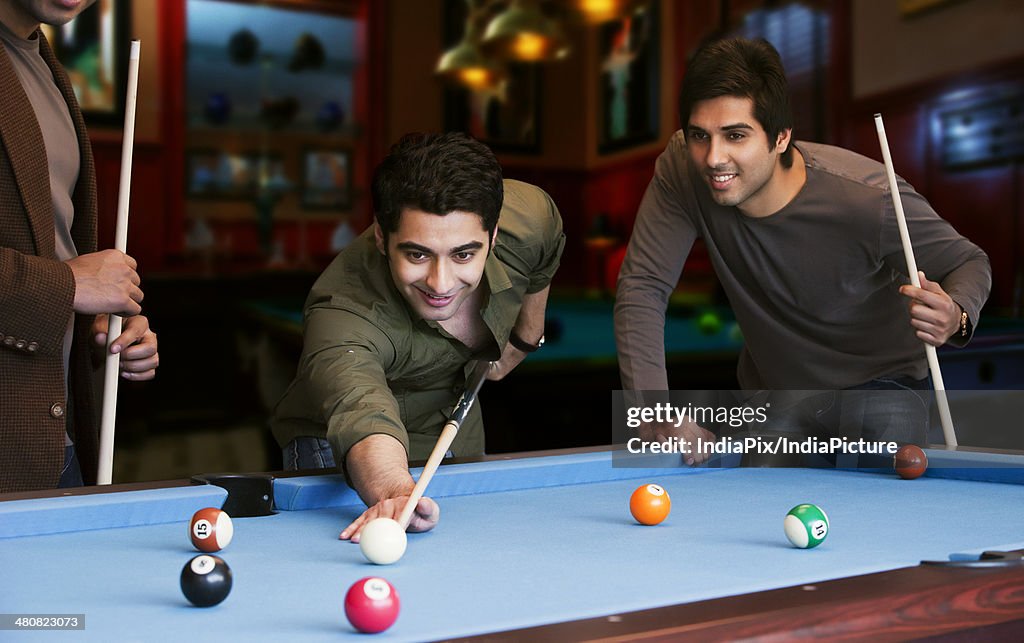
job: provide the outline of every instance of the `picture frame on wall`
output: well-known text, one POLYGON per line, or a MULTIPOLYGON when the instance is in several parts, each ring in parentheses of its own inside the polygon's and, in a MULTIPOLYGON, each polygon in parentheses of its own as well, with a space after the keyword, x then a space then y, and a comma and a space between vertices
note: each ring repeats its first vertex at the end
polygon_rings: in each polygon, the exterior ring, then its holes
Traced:
POLYGON ((303 207, 309 209, 326 209, 345 210, 351 207, 352 195, 352 159, 350 150, 307 148, 302 154, 302 171, 301 202, 303 207))
POLYGON ((77 99, 88 124, 118 126, 123 123, 129 38, 130 0, 98 0, 95 4, 84 11, 72 21, 60 27, 42 26, 45 35, 55 54, 67 72, 77 99))
POLYGON ((617 151, 658 140, 660 125, 660 72, 661 60, 659 0, 649 0, 625 17, 604 23, 599 26, 599 116, 598 151, 603 154, 617 151))

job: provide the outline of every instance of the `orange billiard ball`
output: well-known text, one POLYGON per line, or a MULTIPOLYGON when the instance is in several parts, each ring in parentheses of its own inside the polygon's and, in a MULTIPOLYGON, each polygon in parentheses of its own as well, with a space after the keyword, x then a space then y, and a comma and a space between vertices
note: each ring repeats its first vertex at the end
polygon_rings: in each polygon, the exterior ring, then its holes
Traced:
POLYGON ((926 471, 928 464, 928 458, 922 449, 915 445, 909 444, 901 447, 896 453, 894 457, 894 466, 895 470, 900 477, 904 479, 915 479, 921 476, 926 471))
POLYGON ((635 490, 630 499, 630 512, 639 523, 646 525, 655 525, 661 523, 669 514, 671 506, 671 500, 666 490, 657 484, 645 484, 635 490))

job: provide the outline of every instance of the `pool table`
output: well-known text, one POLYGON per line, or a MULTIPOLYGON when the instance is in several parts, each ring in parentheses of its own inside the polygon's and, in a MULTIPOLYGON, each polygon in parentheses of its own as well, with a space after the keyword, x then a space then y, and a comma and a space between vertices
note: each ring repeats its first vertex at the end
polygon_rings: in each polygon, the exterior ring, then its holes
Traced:
MULTIPOLYGON (((222 504, 227 492, 217 486, 177 483, 4 497, 0 504, 0 612, 7 614, 84 614, 84 627, 73 640, 289 640, 369 640, 347 624, 342 606, 346 588, 359 578, 374 575, 388 579, 400 594, 403 609, 395 625, 375 640, 429 640, 480 637, 497 640, 672 639, 717 640, 762 635, 832 638, 870 635, 875 640, 976 633, 1002 640, 1020 640, 1024 630, 1024 565, 1019 561, 976 561, 984 550, 1015 551, 1024 546, 1024 453, 929 450, 931 465, 925 477, 909 482, 883 471, 654 466, 620 467, 609 449, 590 449, 442 465, 427 493, 442 504, 443 518, 434 531, 410 535, 408 551, 396 565, 380 567, 366 563, 355 545, 337 540, 339 529, 363 509, 354 493, 334 474, 274 478, 276 515, 235 519, 235 540, 220 554, 232 568, 235 588, 222 604, 206 609, 189 606, 178 589, 179 570, 195 552, 186 535, 188 519, 198 507, 222 504), (822 546, 807 551, 791 547, 781 525, 788 509, 802 502, 816 503, 828 513, 832 529, 822 546), (651 481, 668 490, 675 505, 667 521, 652 527, 636 524, 627 509, 631 491, 651 481)), ((2 640, 41 640, 37 632, 0 631, 2 640)))
MULTIPOLYGON (((665 351, 673 388, 733 388, 736 362, 743 343, 742 335, 731 311, 726 306, 670 306, 666 316, 665 351), (699 379, 685 372, 696 367, 700 369, 699 379)), ((606 366, 617 368, 614 336, 612 299, 552 296, 546 312, 547 342, 542 350, 532 354, 518 367, 516 373, 578 372, 606 366)), ((940 355, 946 387, 950 390, 1003 390, 1024 388, 1024 318, 985 316, 970 343, 966 348, 942 347, 940 355)), ((302 302, 296 299, 244 300, 240 305, 241 317, 258 326, 270 336, 299 351, 302 344, 302 302)))
MULTIPOLYGON (((608 406, 593 403, 594 397, 621 388, 613 329, 613 300, 606 298, 552 296, 546 312, 546 346, 526 358, 510 375, 500 382, 489 383, 480 394, 487 432, 487 451, 493 453, 596 445, 608 442, 611 435, 607 432, 608 406), (519 422, 523 400, 546 411, 530 419, 529 430, 523 430, 519 422)), ((667 358, 673 388, 736 389, 736 363, 743 342, 730 311, 719 307, 687 305, 671 307, 667 319, 667 358)), ((241 302, 239 329, 249 337, 240 344, 261 347, 256 358, 258 381, 266 409, 275 405, 294 372, 302 347, 302 311, 300 300, 266 299, 241 302)))
MULTIPOLYGON (((546 311, 546 343, 542 350, 532 354, 521 364, 522 371, 531 372, 568 368, 578 369, 604 365, 617 366, 613 322, 613 300, 608 298, 567 297, 552 296, 546 311)), ((706 361, 724 360, 733 370, 743 342, 732 313, 728 308, 709 306, 673 306, 666 315, 666 350, 669 360, 706 361)), ((239 306, 243 317, 260 325, 273 336, 298 348, 302 346, 302 302, 298 300, 267 299, 243 301, 239 306)))
MULTIPOLYGON (((595 402, 596 397, 621 388, 615 348, 612 299, 552 295, 546 314, 547 344, 540 350, 531 354, 503 381, 489 384, 480 392, 487 431, 487 451, 493 453, 596 445, 610 441, 607 425, 609 407, 595 402), (532 415, 524 429, 521 410, 524 400, 546 412, 532 415)), ((959 443, 996 448, 1024 448, 1020 435, 1008 428, 994 431, 991 422, 992 396, 978 393, 1024 390, 1024 319, 985 316, 967 348, 944 347, 938 352, 944 379, 956 420, 959 443)), ((730 309, 719 307, 691 304, 670 306, 666 318, 666 359, 671 389, 737 390, 736 365, 743 340, 730 309)), ((274 347, 260 352, 273 358, 262 360, 259 380, 263 389, 273 388, 262 396, 268 409, 275 403, 290 380, 302 346, 302 303, 296 299, 266 299, 249 299, 240 304, 241 323, 259 338, 248 343, 274 347)), ((1024 411, 1024 398, 1002 395, 1001 405, 1013 404, 1003 415, 1015 416, 1024 411)), ((941 442, 942 433, 936 416, 930 439, 941 442)))

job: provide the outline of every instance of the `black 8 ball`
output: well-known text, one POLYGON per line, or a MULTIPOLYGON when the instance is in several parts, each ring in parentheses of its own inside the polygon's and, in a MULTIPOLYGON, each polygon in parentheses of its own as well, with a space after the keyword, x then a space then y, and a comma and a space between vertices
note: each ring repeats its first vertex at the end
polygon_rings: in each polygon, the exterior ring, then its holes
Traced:
POLYGON ((193 557, 183 568, 180 579, 181 590, 186 598, 194 605, 200 607, 208 607, 216 605, 223 601, 228 595, 232 586, 232 573, 225 561, 220 557, 204 554, 193 557))

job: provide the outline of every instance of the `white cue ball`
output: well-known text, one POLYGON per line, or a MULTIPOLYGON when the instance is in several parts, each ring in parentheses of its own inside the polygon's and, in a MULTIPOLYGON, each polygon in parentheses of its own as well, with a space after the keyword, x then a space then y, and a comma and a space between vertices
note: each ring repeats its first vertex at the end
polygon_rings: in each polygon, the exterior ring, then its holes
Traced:
POLYGON ((404 555, 407 545, 407 535, 398 522, 390 518, 377 518, 366 524, 361 530, 359 543, 362 553, 370 562, 380 565, 387 565, 396 562, 404 555))

